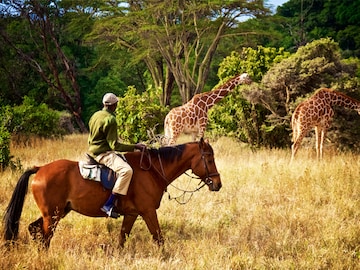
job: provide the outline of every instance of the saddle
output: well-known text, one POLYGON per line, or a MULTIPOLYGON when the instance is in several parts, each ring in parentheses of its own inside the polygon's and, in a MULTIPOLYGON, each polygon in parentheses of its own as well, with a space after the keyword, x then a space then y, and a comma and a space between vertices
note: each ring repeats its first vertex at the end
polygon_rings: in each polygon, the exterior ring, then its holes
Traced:
POLYGON ((94 158, 92 158, 89 154, 85 153, 86 159, 82 161, 79 161, 79 167, 80 173, 84 179, 95 181, 101 183, 105 189, 111 190, 115 184, 117 178, 117 174, 111 169, 102 164, 98 163, 94 158))

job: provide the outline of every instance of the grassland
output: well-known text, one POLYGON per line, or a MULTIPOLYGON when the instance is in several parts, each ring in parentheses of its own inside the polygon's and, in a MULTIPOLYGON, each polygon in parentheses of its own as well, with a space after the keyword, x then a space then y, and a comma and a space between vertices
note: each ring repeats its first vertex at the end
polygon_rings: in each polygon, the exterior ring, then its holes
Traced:
MULTIPOLYGON (((216 162, 224 184, 220 192, 211 192, 204 188, 192 195, 186 194, 183 205, 167 198, 182 195, 175 187, 169 187, 158 213, 160 222, 166 241, 161 249, 154 244, 143 220, 138 218, 124 249, 118 249, 118 237, 122 219, 90 218, 72 212, 60 222, 48 252, 39 251, 30 239, 27 230, 27 225, 38 218, 39 212, 29 191, 20 223, 19 245, 10 252, 1 246, 0 269, 197 269, 360 269, 360 156, 350 153, 340 153, 326 149, 323 162, 317 162, 314 157, 314 151, 301 148, 297 159, 290 165, 290 150, 263 149, 255 152, 229 139, 222 138, 212 143, 216 156, 216 162)), ((35 142, 31 145, 11 148, 15 160, 19 160, 24 169, 33 165, 41 165, 60 158, 81 160, 86 149, 86 135, 72 135, 60 141, 43 140, 35 142)), ((0 173, 0 213, 2 217, 18 178, 22 172, 8 169, 0 173)), ((197 187, 198 181, 183 176, 174 182, 174 186, 190 189, 197 187)))

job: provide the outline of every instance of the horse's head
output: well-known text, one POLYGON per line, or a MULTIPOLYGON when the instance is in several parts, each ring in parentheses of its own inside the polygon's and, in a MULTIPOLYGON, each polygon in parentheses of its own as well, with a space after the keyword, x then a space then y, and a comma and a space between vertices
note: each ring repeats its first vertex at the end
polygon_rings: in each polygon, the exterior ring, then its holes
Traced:
POLYGON ((195 155, 192 161, 191 168, 194 174, 201 178, 202 181, 208 186, 210 191, 219 191, 222 186, 220 175, 217 170, 214 157, 214 153, 212 148, 209 143, 205 141, 202 137, 199 142, 199 154, 195 155))

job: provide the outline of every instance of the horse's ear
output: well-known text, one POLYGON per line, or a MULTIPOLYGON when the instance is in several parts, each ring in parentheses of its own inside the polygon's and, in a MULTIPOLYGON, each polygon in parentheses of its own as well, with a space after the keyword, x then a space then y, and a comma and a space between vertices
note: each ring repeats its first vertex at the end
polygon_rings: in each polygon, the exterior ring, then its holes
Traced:
POLYGON ((205 138, 201 137, 199 143, 200 148, 203 148, 207 146, 204 144, 209 144, 209 143, 208 139, 203 139, 205 138))
POLYGON ((204 143, 204 139, 205 138, 201 137, 199 143, 200 148, 202 148, 204 143))
POLYGON ((206 138, 205 140, 202 136, 200 139, 200 143, 204 144, 203 143, 209 144, 209 139, 206 138))

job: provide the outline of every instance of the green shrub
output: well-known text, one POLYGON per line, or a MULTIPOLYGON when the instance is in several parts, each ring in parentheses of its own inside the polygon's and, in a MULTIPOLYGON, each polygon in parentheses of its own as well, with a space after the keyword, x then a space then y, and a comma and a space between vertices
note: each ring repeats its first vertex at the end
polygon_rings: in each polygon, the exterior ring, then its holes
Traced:
POLYGON ((156 103, 152 97, 146 92, 142 93, 141 95, 136 93, 136 89, 130 86, 124 97, 119 98, 118 106, 116 112, 116 116, 119 128, 118 132, 121 139, 127 142, 134 143, 151 139, 148 133, 158 134, 163 131, 163 122, 168 110, 167 108, 156 103))
POLYGON ((64 130, 60 126, 60 112, 51 109, 45 104, 37 105, 34 100, 27 97, 25 97, 23 102, 24 103, 18 106, 12 107, 7 106, 7 107, 3 109, 5 116, 6 121, 5 125, 11 134, 14 134, 28 136, 37 136, 47 138, 60 137, 64 134, 64 130))
POLYGON ((10 151, 10 140, 11 138, 10 133, 4 126, 0 126, 0 167, 2 170, 6 168, 10 163, 12 156, 11 158, 10 151))
POLYGON ((259 45, 256 49, 250 48, 243 48, 241 52, 233 52, 220 63, 218 72, 218 76, 222 81, 244 72, 247 72, 253 80, 253 84, 249 86, 245 85, 239 86, 220 102, 209 111, 209 120, 208 131, 211 136, 226 136, 233 137, 254 147, 258 147, 262 145, 273 146, 277 146, 272 137, 266 133, 269 132, 265 122, 267 111, 263 106, 256 105, 248 100, 244 94, 248 92, 252 93, 254 85, 256 85, 273 65, 289 57, 290 53, 285 52, 283 48, 266 48, 259 45))
POLYGON ((243 98, 241 89, 236 89, 231 94, 226 97, 209 111, 209 118, 208 131, 210 135, 215 137, 224 136, 234 137, 240 141, 248 144, 253 147, 259 147, 264 142, 264 134, 261 127, 261 124, 264 118, 264 110, 258 106, 250 103, 243 98))

